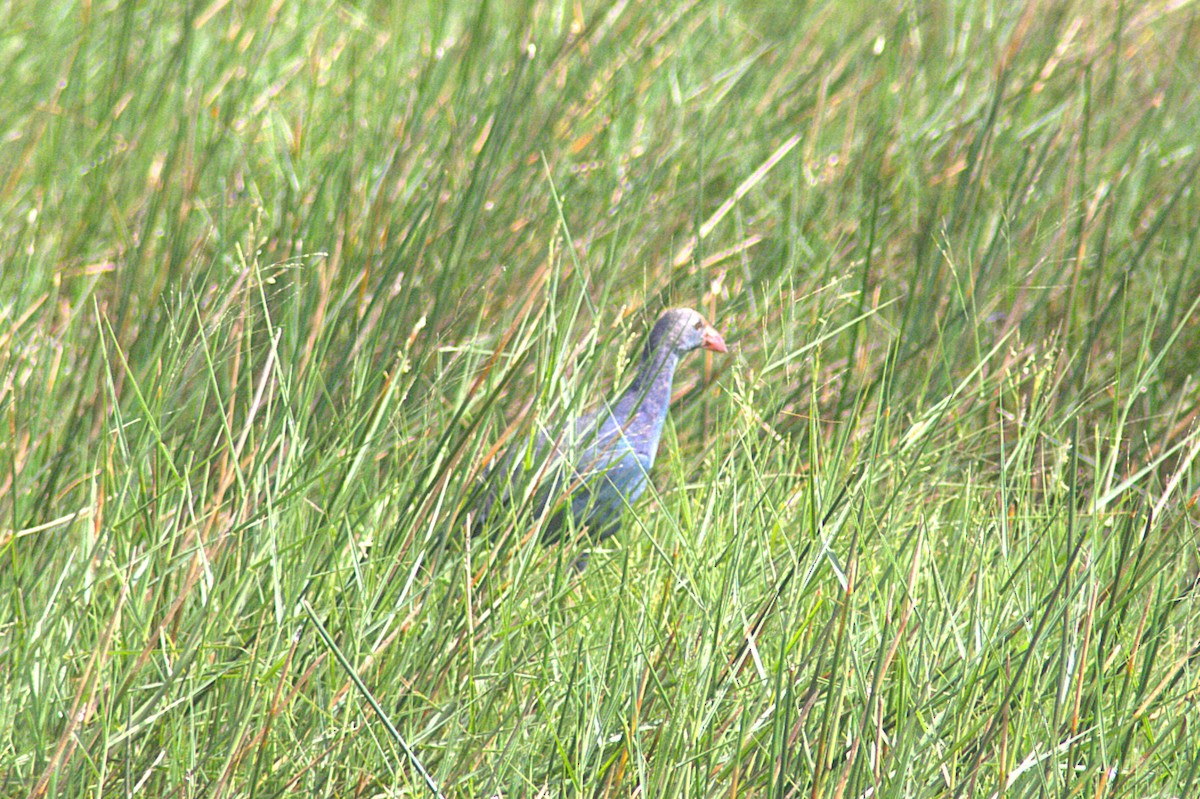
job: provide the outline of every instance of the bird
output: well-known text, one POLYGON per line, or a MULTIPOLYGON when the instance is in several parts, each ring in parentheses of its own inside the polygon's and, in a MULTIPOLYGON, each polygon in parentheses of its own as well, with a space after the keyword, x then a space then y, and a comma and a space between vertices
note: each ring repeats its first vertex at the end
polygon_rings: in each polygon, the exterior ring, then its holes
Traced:
MULTIPOLYGON (((493 510, 531 492, 534 519, 549 514, 543 527, 542 543, 551 544, 561 539, 570 517, 576 530, 586 529, 592 541, 602 541, 619 531, 623 511, 640 497, 647 485, 669 408, 674 374, 682 357, 700 348, 720 353, 728 352, 723 336, 699 313, 689 308, 670 308, 660 315, 649 335, 637 372, 627 388, 614 400, 600 402, 597 407, 566 424, 552 437, 541 432, 502 455, 487 474, 487 489, 477 504, 471 525, 474 534, 486 528, 493 510)), ((581 571, 587 562, 586 552, 575 565, 581 571)))

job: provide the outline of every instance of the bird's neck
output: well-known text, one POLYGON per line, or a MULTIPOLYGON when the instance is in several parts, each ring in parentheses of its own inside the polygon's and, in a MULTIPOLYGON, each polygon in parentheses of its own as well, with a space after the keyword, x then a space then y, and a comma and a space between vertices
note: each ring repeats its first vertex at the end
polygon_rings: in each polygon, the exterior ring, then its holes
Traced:
POLYGON ((664 416, 669 405, 672 382, 679 359, 678 354, 671 348, 663 348, 657 351, 646 350, 637 373, 629 386, 618 400, 618 414, 634 413, 641 410, 643 414, 660 414, 664 416))

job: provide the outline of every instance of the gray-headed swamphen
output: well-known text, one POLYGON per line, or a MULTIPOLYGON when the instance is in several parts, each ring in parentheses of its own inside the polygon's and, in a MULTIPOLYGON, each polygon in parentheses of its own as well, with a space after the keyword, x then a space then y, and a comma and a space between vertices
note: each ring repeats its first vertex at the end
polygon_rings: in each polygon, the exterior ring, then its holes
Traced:
MULTIPOLYGON (((484 530, 497 505, 503 505, 530 492, 534 519, 549 511, 542 540, 551 543, 562 536, 568 512, 578 530, 585 528, 594 540, 603 540, 619 529, 621 513, 641 495, 646 488, 670 402, 673 377, 680 358, 699 347, 722 353, 727 351, 723 337, 696 311, 682 307, 663 311, 652 330, 636 375, 627 389, 613 401, 609 400, 548 436, 540 433, 531 441, 511 447, 490 472, 487 492, 475 508, 473 532, 484 530)), ((586 564, 586 554, 576 565, 581 570, 586 564)))

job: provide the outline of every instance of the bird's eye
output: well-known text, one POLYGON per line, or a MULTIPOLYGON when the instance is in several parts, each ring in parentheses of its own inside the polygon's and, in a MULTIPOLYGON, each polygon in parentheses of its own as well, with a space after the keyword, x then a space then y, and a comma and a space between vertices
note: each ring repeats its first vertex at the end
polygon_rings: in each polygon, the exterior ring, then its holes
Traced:
POLYGON ((697 320, 694 326, 694 329, 698 330, 702 329, 704 324, 702 320, 697 320))

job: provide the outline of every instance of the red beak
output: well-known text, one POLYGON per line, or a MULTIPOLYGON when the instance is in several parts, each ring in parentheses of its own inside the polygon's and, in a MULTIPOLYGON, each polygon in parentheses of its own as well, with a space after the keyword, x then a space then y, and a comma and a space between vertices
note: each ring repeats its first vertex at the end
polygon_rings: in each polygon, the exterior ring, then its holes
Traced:
POLYGON ((722 353, 727 353, 727 348, 723 338, 711 325, 706 325, 702 333, 702 348, 709 350, 722 353))

